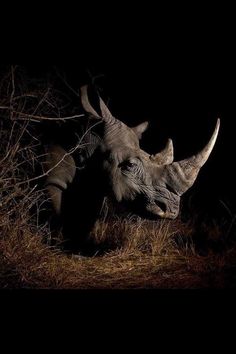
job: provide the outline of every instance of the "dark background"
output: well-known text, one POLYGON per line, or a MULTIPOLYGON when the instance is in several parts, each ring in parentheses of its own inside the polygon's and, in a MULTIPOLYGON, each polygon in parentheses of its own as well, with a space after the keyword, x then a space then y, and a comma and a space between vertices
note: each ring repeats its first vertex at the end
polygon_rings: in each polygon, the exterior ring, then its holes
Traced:
MULTIPOLYGON (((198 43, 195 39, 188 43, 185 38, 181 38, 178 44, 174 41, 168 45, 168 51, 159 50, 155 47, 140 56, 135 51, 122 52, 125 56, 107 58, 104 54, 93 60, 80 60, 66 64, 37 64, 25 65, 27 73, 33 77, 58 76, 58 73, 65 78, 68 85, 78 92, 81 85, 93 82, 99 89, 102 96, 108 104, 113 115, 122 120, 131 126, 146 120, 150 122, 149 128, 143 136, 141 144, 142 148, 151 153, 156 153, 163 147, 170 136, 173 140, 175 151, 175 161, 188 157, 197 152, 207 143, 213 131, 217 118, 221 117, 221 124, 219 136, 214 149, 207 163, 203 167, 195 184, 189 191, 184 198, 193 198, 192 203, 204 212, 212 209, 218 214, 228 214, 223 203, 234 213, 235 208, 234 195, 234 171, 233 167, 234 155, 234 122, 236 110, 235 105, 235 76, 234 60, 235 56, 230 45, 225 41, 218 43, 198 43)), ((79 98, 71 91, 75 104, 78 105, 79 98)), ((61 90, 69 90, 61 80, 61 90)))
MULTIPOLYGON (((227 213, 221 202, 225 204, 233 214, 236 210, 235 195, 234 149, 235 131, 234 123, 236 111, 235 104, 236 84, 235 23, 232 9, 216 5, 207 7, 193 5, 188 7, 180 4, 163 6, 136 4, 130 7, 113 4, 103 8, 99 2, 88 7, 81 3, 78 9, 57 8, 57 16, 51 16, 49 10, 37 8, 38 16, 28 17, 26 22, 22 21, 8 41, 8 49, 2 53, 11 53, 10 62, 23 64, 29 76, 43 78, 58 72, 66 77, 67 82, 77 93, 80 86, 93 80, 114 115, 131 126, 146 120, 150 121, 149 130, 144 134, 141 145, 146 150, 152 153, 158 152, 164 145, 169 137, 173 139, 175 150, 175 160, 183 159, 200 150, 207 142, 213 131, 217 118, 221 117, 221 127, 216 145, 207 163, 202 169, 194 186, 186 195, 195 198, 192 202, 200 208, 210 210, 213 206, 217 208, 217 213, 227 213)), ((69 90, 62 82, 61 90, 69 90)), ((75 104, 78 105, 78 97, 74 95, 75 104)))

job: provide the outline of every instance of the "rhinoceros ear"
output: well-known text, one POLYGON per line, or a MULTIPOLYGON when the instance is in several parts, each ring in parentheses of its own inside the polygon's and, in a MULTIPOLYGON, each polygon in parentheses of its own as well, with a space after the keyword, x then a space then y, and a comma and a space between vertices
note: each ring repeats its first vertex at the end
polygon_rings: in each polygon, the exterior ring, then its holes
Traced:
POLYGON ((112 115, 108 108, 100 96, 98 95, 101 113, 101 115, 100 115, 95 111, 90 102, 88 96, 88 85, 84 85, 86 86, 82 86, 80 90, 81 92, 81 102, 83 107, 85 111, 89 113, 95 117, 101 119, 108 124, 115 123, 117 123, 117 121, 112 115))
POLYGON ((135 127, 132 127, 132 129, 138 137, 140 139, 141 139, 142 135, 146 130, 148 127, 149 123, 146 121, 140 124, 135 127))
POLYGON ((81 96, 81 102, 83 107, 85 111, 93 115, 94 117, 101 118, 99 115, 93 108, 89 101, 88 94, 88 85, 85 85, 80 88, 81 96))
POLYGON ((101 111, 103 120, 107 122, 108 123, 114 122, 115 120, 115 119, 110 111, 100 96, 99 95, 99 99, 100 107, 101 111))

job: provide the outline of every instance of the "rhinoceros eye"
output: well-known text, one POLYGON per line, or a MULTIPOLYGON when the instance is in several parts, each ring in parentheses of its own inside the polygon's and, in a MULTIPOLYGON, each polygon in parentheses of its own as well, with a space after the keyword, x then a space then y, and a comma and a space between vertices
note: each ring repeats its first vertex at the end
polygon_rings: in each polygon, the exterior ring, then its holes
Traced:
POLYGON ((136 162, 130 160, 127 160, 123 161, 123 162, 119 164, 119 166, 121 169, 122 170, 130 170, 137 166, 136 162))

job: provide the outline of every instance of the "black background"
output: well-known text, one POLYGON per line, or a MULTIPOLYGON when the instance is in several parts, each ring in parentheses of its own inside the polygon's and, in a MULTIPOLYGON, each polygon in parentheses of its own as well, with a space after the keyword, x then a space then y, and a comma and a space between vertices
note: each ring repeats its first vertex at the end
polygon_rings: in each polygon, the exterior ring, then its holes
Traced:
MULTIPOLYGON (((59 74, 64 76, 67 82, 77 93, 80 86, 86 83, 94 82, 114 115, 131 126, 146 120, 150 122, 149 128, 143 136, 141 147, 151 153, 156 153, 163 147, 169 137, 173 139, 175 151, 175 160, 179 160, 190 156, 200 150, 207 142, 213 131, 217 118, 221 117, 221 126, 219 136, 212 154, 200 173, 197 181, 191 190, 191 194, 200 202, 200 206, 210 209, 214 204, 219 207, 218 212, 226 212, 222 206, 221 201, 233 212, 235 207, 234 198, 234 173, 233 169, 234 153, 233 147, 234 143, 235 91, 235 81, 236 77, 234 63, 235 56, 230 38, 226 36, 222 38, 217 36, 211 38, 202 33, 173 33, 166 39, 161 39, 153 32, 150 40, 145 31, 143 37, 134 37, 134 42, 126 39, 122 48, 119 42, 113 42, 112 49, 116 48, 118 52, 115 56, 108 46, 101 41, 101 48, 94 47, 97 54, 91 57, 80 54, 73 61, 62 64, 46 64, 38 63, 23 65, 30 76, 40 78, 59 74)), ((80 98, 72 94, 77 105, 80 98)), ((61 90, 67 90, 66 86, 61 82, 61 90)))
MULTIPOLYGON (((217 117, 221 118, 220 134, 213 152, 200 174, 191 192, 201 200, 200 205, 220 205, 222 200, 234 214, 236 208, 234 200, 234 186, 235 174, 234 170, 235 108, 236 57, 235 50, 235 22, 233 9, 221 4, 208 5, 161 4, 137 3, 133 5, 121 4, 80 3, 78 7, 68 7, 58 4, 57 9, 36 5, 32 15, 21 17, 13 25, 12 18, 3 29, 1 52, 3 62, 19 64, 24 64, 31 76, 43 77, 48 73, 54 72, 55 68, 66 75, 68 83, 77 91, 81 84, 87 83, 93 77, 100 76, 95 80, 105 100, 109 99, 109 107, 115 116, 130 125, 146 120, 150 120, 150 128, 145 134, 141 144, 143 148, 153 153, 162 148, 169 137, 173 139, 175 150, 175 159, 179 160, 193 154, 203 147, 212 133, 217 117)), ((219 207, 219 213, 225 213, 224 207, 219 207)))

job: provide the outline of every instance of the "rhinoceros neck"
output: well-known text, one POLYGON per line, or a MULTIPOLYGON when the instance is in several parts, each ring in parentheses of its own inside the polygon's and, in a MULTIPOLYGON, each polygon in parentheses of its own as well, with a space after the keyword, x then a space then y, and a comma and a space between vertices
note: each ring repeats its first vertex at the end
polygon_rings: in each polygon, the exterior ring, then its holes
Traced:
POLYGON ((91 157, 98 146, 101 140, 101 138, 94 132, 90 132, 90 133, 86 135, 82 142, 82 151, 83 149, 87 158, 91 157))
POLYGON ((77 167, 81 168, 85 167, 87 162, 93 155, 97 148, 101 142, 101 139, 103 135, 103 131, 104 127, 101 123, 103 122, 93 119, 89 119, 81 125, 75 134, 76 136, 76 140, 73 145, 70 145, 70 150, 73 151, 73 156, 75 160, 77 167))

